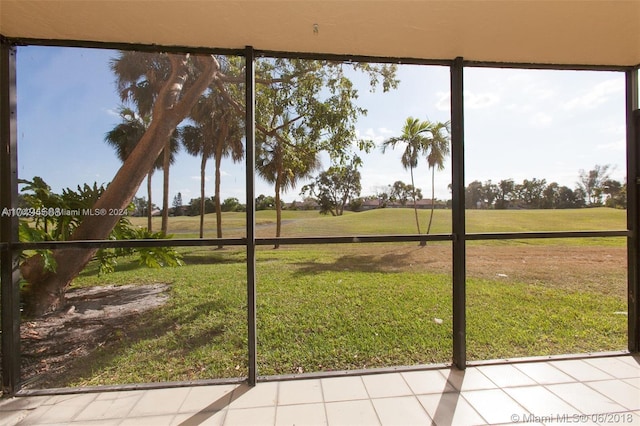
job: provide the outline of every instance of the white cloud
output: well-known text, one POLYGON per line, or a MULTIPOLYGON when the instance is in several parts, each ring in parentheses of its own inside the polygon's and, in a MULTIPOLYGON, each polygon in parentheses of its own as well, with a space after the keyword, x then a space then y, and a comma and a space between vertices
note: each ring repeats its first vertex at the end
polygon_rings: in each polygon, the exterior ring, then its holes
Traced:
MULTIPOLYGON (((500 101, 500 97, 493 93, 485 92, 487 93, 476 93, 469 91, 464 91, 464 104, 465 108, 474 109, 480 109, 487 108, 496 104, 500 101)), ((451 99, 449 92, 437 92, 438 100, 436 103, 436 108, 441 111, 449 111, 451 99)))
POLYGON ((118 110, 111 108, 110 108, 103 110, 105 111, 107 115, 116 117, 120 117, 120 114, 118 110))
POLYGON ((614 94, 622 92, 624 90, 623 83, 620 79, 610 79, 594 85, 589 91, 565 103, 563 106, 565 110, 582 109, 592 109, 609 100, 614 94))
POLYGON ((438 99, 436 103, 436 108, 441 111, 450 111, 450 93, 448 92, 437 92, 436 96, 437 94, 438 99))
MULTIPOLYGON (((196 176, 191 176, 189 177, 193 180, 200 181, 201 177, 198 175, 196 176)), ((207 182, 211 180, 211 178, 206 176, 205 177, 205 182, 207 182)))
POLYGON ((386 139, 390 137, 394 133, 391 130, 383 127, 375 129, 371 128, 364 129, 364 131, 356 130, 356 138, 361 139, 371 140, 377 145, 381 144, 386 139))
POLYGON ((485 108, 492 106, 498 103, 499 99, 498 95, 491 93, 475 93, 468 91, 464 91, 464 104, 466 108, 474 109, 478 109, 485 108))
POLYGON ((535 127, 543 128, 547 127, 552 123, 553 119, 551 115, 541 112, 539 112, 530 117, 529 123, 535 127))
POLYGON ((601 150, 609 152, 613 151, 620 152, 625 152, 626 150, 626 141, 623 137, 623 139, 619 139, 608 143, 599 144, 595 147, 599 150, 601 150))

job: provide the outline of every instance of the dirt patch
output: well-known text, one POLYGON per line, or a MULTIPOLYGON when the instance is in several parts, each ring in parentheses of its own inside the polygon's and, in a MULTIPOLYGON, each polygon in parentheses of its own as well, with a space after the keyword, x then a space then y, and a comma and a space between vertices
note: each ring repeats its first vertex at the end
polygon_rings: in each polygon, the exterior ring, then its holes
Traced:
POLYGON ((61 312, 48 315, 38 319, 23 322, 21 326, 22 378, 25 382, 25 388, 44 387, 55 377, 65 373, 74 360, 84 357, 96 349, 104 345, 118 333, 124 333, 144 313, 162 306, 169 298, 168 292, 169 286, 164 284, 144 285, 105 286, 76 289, 67 292, 67 307, 61 312))
MULTIPOLYGON (((526 283, 564 289, 570 291, 586 291, 625 298, 627 293, 627 247, 531 245, 515 243, 504 245, 483 245, 469 244, 466 249, 466 277, 501 281, 505 283, 526 283)), ((452 274, 452 251, 450 245, 438 244, 429 244, 425 247, 419 247, 416 243, 396 246, 379 245, 340 247, 342 255, 333 265, 311 265, 308 269, 312 271, 333 270, 339 271, 360 270, 367 272, 382 272, 413 271, 421 273, 430 272, 452 274)))

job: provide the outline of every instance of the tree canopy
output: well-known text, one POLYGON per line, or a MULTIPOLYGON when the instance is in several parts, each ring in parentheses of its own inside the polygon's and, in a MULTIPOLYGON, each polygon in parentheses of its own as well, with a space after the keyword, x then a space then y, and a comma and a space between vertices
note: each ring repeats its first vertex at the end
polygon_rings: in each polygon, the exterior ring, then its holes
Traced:
POLYGON ((361 177, 360 173, 357 169, 357 164, 352 162, 348 165, 335 165, 319 174, 312 183, 305 185, 302 189, 302 194, 314 197, 320 206, 320 214, 326 214, 330 213, 333 216, 341 216, 344 212, 345 207, 359 196, 361 191, 361 177))

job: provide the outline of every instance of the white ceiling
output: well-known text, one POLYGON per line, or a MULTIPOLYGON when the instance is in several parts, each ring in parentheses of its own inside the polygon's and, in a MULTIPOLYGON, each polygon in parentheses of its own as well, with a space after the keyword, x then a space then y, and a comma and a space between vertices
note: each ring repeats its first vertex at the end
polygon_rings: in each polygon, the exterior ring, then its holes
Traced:
POLYGON ((261 0, 232 1, 212 0, 104 0, 83 1, 61 0, 0 0, 0 34, 6 37, 57 40, 73 40, 197 47, 240 48, 250 45, 257 49, 291 52, 327 53, 426 59, 452 59, 459 56, 476 61, 577 65, 634 66, 640 64, 640 0, 376 0, 261 0))

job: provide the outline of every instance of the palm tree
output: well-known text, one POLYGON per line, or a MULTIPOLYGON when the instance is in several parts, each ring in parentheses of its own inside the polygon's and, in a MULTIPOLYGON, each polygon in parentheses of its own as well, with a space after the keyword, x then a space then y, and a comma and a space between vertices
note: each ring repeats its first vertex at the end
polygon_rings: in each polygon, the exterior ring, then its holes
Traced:
POLYGON ((200 175, 201 182, 200 189, 200 239, 204 235, 205 191, 205 172, 207 160, 213 157, 215 162, 215 204, 217 227, 217 238, 222 238, 222 221, 220 196, 221 166, 222 158, 231 156, 234 162, 241 161, 244 156, 244 148, 242 142, 243 125, 229 104, 214 87, 213 89, 200 99, 191 112, 190 118, 195 125, 187 125, 181 130, 182 143, 189 154, 196 156, 201 155, 200 175))
POLYGON ((431 210, 430 217, 428 225, 427 234, 430 233, 434 211, 435 195, 435 172, 436 166, 440 172, 444 167, 444 160, 450 153, 450 122, 429 122, 427 119, 428 127, 428 136, 426 136, 426 148, 428 148, 427 163, 432 172, 431 181, 432 179, 432 187, 431 210))
MULTIPOLYGON (((383 142, 382 148, 383 154, 389 148, 393 149, 401 143, 405 144, 405 149, 401 158, 401 162, 403 167, 410 170, 412 190, 412 195, 418 235, 421 233, 417 209, 417 204, 413 169, 417 167, 419 158, 426 150, 426 140, 425 133, 429 131, 429 122, 421 121, 412 117, 408 117, 402 129, 402 135, 398 137, 393 137, 388 139, 383 142)), ((423 241, 419 244, 424 245, 427 243, 423 241)))
MULTIPOLYGON (((276 238, 281 237, 281 192, 285 192, 289 189, 295 188, 299 180, 308 177, 321 166, 317 150, 303 143, 294 144, 288 141, 284 134, 269 136, 259 134, 256 146, 256 171, 268 182, 274 184, 275 189, 276 219, 276 238)), ((279 248, 279 244, 275 243, 274 249, 279 248)), ((289 121, 285 118, 285 122, 289 121)))
MULTIPOLYGON (((111 68, 116 76, 116 85, 122 101, 132 103, 141 117, 148 117, 150 122, 155 102, 162 86, 171 73, 171 66, 167 54, 133 51, 121 51, 116 58, 111 61, 111 68)), ((170 165, 174 163, 179 144, 174 140, 177 135, 173 134, 166 142, 165 148, 158 158, 162 158, 161 165, 163 172, 163 203, 161 231, 166 234, 168 230, 169 176, 170 165)), ((151 231, 150 220, 148 226, 151 231)), ((148 191, 150 186, 148 181, 148 191)))
MULTIPOLYGON (((115 127, 105 135, 105 141, 114 148, 119 159, 124 163, 139 141, 148 128, 150 121, 150 116, 142 117, 129 108, 121 107, 120 112, 122 122, 115 127)), ((162 155, 159 156, 154 165, 147 175, 147 228, 152 233, 152 212, 153 208, 152 197, 152 178, 154 171, 163 168, 162 155)), ((170 158, 171 165, 175 160, 175 156, 178 146, 177 135, 175 131, 170 140, 171 153, 170 158)))

